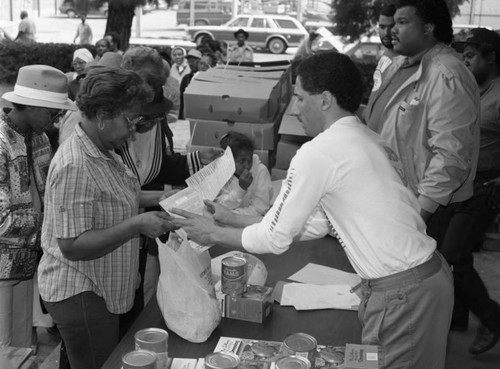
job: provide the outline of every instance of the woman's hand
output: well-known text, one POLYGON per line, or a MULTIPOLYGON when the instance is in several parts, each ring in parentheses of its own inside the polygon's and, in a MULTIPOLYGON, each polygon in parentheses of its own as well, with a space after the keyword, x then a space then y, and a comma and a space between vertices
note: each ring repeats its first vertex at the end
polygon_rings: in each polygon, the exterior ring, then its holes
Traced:
POLYGON ((218 203, 212 201, 206 200, 204 200, 205 207, 212 216, 214 220, 222 224, 227 224, 231 221, 230 220, 234 215, 234 213, 228 208, 218 203))
POLYGON ((171 196, 180 191, 179 189, 174 189, 176 190, 170 190, 163 193, 160 197, 158 201, 159 202, 160 202, 165 199, 171 196))
POLYGON ((211 148, 207 149, 204 149, 199 151, 199 157, 202 165, 207 165, 216 159, 224 154, 224 150, 220 148, 211 148))
POLYGON ((155 238, 170 231, 175 230, 179 228, 172 223, 173 217, 167 213, 162 211, 152 211, 143 213, 137 216, 138 227, 139 233, 140 233, 150 238, 155 238))

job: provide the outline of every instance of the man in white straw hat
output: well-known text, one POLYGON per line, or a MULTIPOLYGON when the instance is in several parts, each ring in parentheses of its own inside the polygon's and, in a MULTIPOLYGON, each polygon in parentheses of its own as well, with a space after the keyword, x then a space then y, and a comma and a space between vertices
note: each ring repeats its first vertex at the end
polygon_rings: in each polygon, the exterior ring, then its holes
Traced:
POLYGON ((25 299, 14 307, 15 295, 33 296, 33 279, 40 254, 40 234, 43 215, 43 201, 46 177, 52 155, 52 151, 47 135, 43 132, 52 126, 66 110, 76 110, 74 103, 68 99, 66 75, 58 69, 43 65, 33 65, 20 68, 14 90, 6 93, 2 97, 13 105, 12 109, 5 108, 0 113, 0 257, 2 264, 0 271, 0 347, 10 345, 13 338, 13 332, 31 332, 33 302, 25 299), (20 322, 30 326, 18 327, 13 325, 20 322))

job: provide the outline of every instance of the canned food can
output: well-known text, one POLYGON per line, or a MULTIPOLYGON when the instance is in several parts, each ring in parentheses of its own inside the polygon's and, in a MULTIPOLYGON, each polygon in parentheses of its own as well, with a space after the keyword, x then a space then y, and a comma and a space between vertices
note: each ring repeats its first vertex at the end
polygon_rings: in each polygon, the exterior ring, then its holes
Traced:
POLYGON ((283 343, 283 352, 287 355, 292 355, 307 358, 311 363, 314 362, 316 354, 317 343, 316 339, 312 336, 304 333, 296 333, 286 337, 283 343))
POLYGON ((135 346, 136 350, 146 350, 151 351, 157 353, 168 353, 168 332, 162 329, 156 328, 148 328, 146 329, 142 329, 135 333, 135 346))
POLYGON ((293 356, 285 356, 278 359, 275 363, 276 369, 310 369, 311 367, 311 363, 307 358, 299 356, 291 355, 293 356))
POLYGON ((220 352, 216 352, 210 354, 205 357, 205 369, 237 369, 240 362, 239 358, 236 354, 220 352))
POLYGON ((330 347, 326 347, 320 350, 320 356, 325 362, 336 365, 334 367, 338 366, 344 362, 344 359, 345 353, 339 349, 337 349, 330 347))
POLYGON ((149 351, 143 350, 137 350, 125 354, 122 358, 122 369, 156 369, 156 357, 155 353, 149 351))
POLYGON ((221 289, 223 293, 233 295, 240 295, 246 292, 247 272, 247 261, 244 257, 230 256, 222 259, 221 272, 221 289))

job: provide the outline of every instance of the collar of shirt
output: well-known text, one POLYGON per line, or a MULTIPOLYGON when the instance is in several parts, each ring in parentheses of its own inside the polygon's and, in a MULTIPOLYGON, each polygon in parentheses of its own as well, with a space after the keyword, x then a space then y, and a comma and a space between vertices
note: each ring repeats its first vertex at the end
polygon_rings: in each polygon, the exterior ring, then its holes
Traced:
POLYGON ((11 119, 8 114, 8 112, 5 108, 1 110, 2 119, 7 123, 7 124, 10 128, 22 136, 26 138, 27 136, 31 135, 31 131, 29 130, 24 131, 19 128, 11 119))
POLYGON ((407 68, 416 65, 420 64, 421 61, 423 57, 430 49, 431 48, 429 48, 415 55, 410 57, 406 57, 404 62, 402 66, 402 68, 407 68))
MULTIPOLYGON (((91 157, 97 158, 101 158, 107 160, 111 160, 111 158, 105 155, 94 143, 83 130, 78 123, 75 128, 75 133, 79 139, 86 154, 91 157)), ((116 154, 111 151, 109 151, 110 156, 114 157, 116 161, 116 154)))

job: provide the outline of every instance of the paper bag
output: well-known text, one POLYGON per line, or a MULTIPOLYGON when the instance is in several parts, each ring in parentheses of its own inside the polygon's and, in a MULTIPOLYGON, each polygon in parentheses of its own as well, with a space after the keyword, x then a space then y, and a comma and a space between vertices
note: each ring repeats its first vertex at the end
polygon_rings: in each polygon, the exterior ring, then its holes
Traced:
POLYGON ((183 239, 174 232, 170 232, 169 238, 166 244, 157 239, 161 272, 157 289, 157 298, 159 307, 168 328, 186 340, 197 343, 206 341, 221 320, 221 314, 219 304, 216 298, 211 271, 211 259, 208 251, 200 252, 192 248, 187 240, 183 239))

